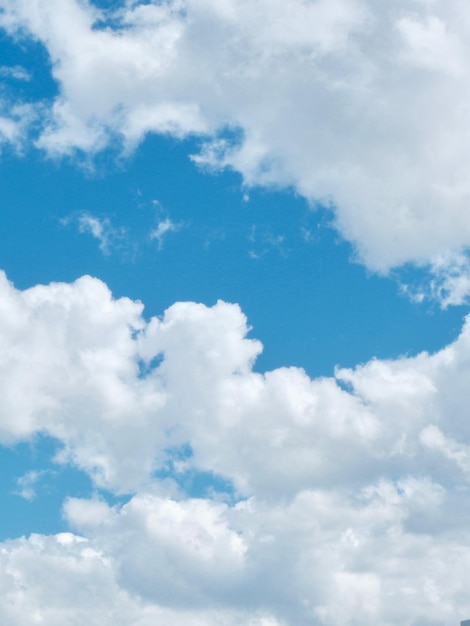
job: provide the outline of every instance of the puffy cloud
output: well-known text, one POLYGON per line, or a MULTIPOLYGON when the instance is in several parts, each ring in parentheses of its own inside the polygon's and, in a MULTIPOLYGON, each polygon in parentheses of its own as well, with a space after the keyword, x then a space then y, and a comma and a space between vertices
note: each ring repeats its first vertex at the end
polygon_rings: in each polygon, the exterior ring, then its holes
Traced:
POLYGON ((445 439, 466 446, 470 432, 466 424, 469 329, 467 321, 457 342, 435 354, 387 361, 373 360, 352 370, 338 370, 334 378, 311 379, 301 368, 281 368, 263 374, 253 371, 253 364, 262 347, 256 340, 247 338, 248 324, 238 306, 220 302, 212 307, 194 303, 176 303, 160 318, 144 319, 142 304, 123 298, 114 300, 104 283, 86 276, 71 284, 54 284, 18 291, 3 276, 1 285, 0 340, 5 357, 2 361, 0 435, 5 444, 46 432, 65 444, 57 460, 72 461, 91 474, 98 485, 121 491, 141 489, 154 474, 171 470, 181 477, 195 471, 211 472, 231 482, 239 495, 267 498, 289 497, 309 487, 333 488, 377 480, 386 472, 399 476, 422 471, 437 479, 443 472, 455 481, 463 480, 460 463, 450 463, 451 455, 438 453, 447 448, 432 434, 437 428, 445 439))
POLYGON ((123 298, 114 300, 104 283, 86 276, 72 284, 54 284, 18 291, 3 277, 0 287, 1 403, 0 421, 2 442, 10 443, 45 432, 65 445, 57 461, 72 462, 90 474, 97 486, 130 494, 127 502, 110 506, 97 495, 90 500, 68 497, 63 512, 75 534, 14 540, 0 545, 1 620, 8 624, 69 623, 78 616, 88 623, 107 623, 275 626, 343 623, 353 626, 378 624, 450 626, 470 613, 466 577, 470 562, 468 525, 470 432, 467 418, 470 328, 467 320, 457 341, 436 353, 385 361, 376 359, 353 369, 339 369, 333 378, 312 379, 299 368, 282 368, 262 374, 252 370, 261 344, 247 337, 247 322, 238 306, 220 302, 211 307, 193 303, 176 303, 160 318, 144 319, 141 304, 123 298), (207 485, 203 497, 194 498, 190 481, 198 476, 207 485))
POLYGON ((41 624, 52 626, 62 626, 66 624, 89 624, 93 626, 129 626, 154 626, 158 624, 177 626, 283 626, 269 617, 245 615, 237 611, 210 610, 206 611, 186 611, 181 608, 170 608, 143 601, 120 586, 116 580, 113 561, 101 553, 87 539, 68 533, 63 533, 49 538, 37 535, 3 543, 0 548, 0 561, 1 565, 0 586, 3 600, 0 609, 2 622, 11 626, 30 626, 41 624))
POLYGON ((428 518, 434 521, 437 512, 448 504, 444 488, 425 479, 406 478, 396 483, 384 480, 349 496, 331 491, 311 490, 300 492, 290 503, 267 505, 255 499, 240 503, 232 508, 204 501, 175 502, 148 495, 136 497, 119 511, 108 511, 101 517, 86 514, 87 508, 97 506, 92 502, 76 500, 67 502, 66 509, 72 523, 91 535, 93 543, 111 555, 116 564, 120 584, 151 601, 194 609, 217 604, 248 611, 265 606, 285 624, 335 624, 340 620, 353 625, 383 623, 414 624, 418 621, 445 624, 457 621, 457 597, 461 602, 460 610, 468 610, 468 601, 463 601, 465 586, 462 576, 470 557, 469 549, 451 536, 432 537, 428 518), (453 572, 445 565, 450 553, 455 559, 453 572), (81 523, 83 517, 93 518, 93 522, 81 523))
MULTIPOLYGON (((292 185, 313 202, 334 203, 337 229, 357 247, 358 257, 372 269, 384 272, 409 261, 434 266, 435 259, 454 253, 464 254, 470 243, 467 170, 469 117, 466 93, 469 80, 469 8, 459 0, 427 2, 404 0, 385 5, 369 0, 237 0, 173 0, 147 3, 131 2, 118 9, 105 11, 78 0, 1 0, 1 24, 8 32, 36 38, 46 46, 59 89, 37 143, 51 153, 68 153, 76 149, 95 152, 118 136, 129 150, 149 132, 169 133, 179 137, 196 134, 204 138, 205 146, 195 159, 210 166, 231 166, 242 173, 247 184, 292 185), (226 139, 225 129, 235 130, 235 139, 226 139)), ((456 285, 457 293, 468 295, 468 283, 456 285)), ((12 127, 5 123, 4 135, 12 135, 12 127)))
POLYGON ((139 379, 133 336, 142 326, 141 305, 125 299, 114 302, 107 288, 99 281, 86 277, 72 285, 54 284, 47 287, 39 286, 21 293, 16 291, 2 275, 2 301, 0 315, 1 320, 2 372, 5 376, 0 405, 0 438, 6 443, 29 437, 36 432, 45 432, 75 445, 62 451, 64 459, 69 453, 79 464, 83 462, 99 481, 113 481, 114 472, 122 471, 132 483, 137 475, 148 474, 155 441, 147 443, 142 437, 142 461, 131 468, 119 463, 120 470, 109 464, 111 458, 130 457, 122 448, 134 441, 135 433, 163 401, 163 393, 154 387, 142 395, 138 388, 148 386, 147 381, 139 379))
POLYGON ((143 596, 166 605, 184 607, 191 607, 217 603, 230 604, 235 584, 240 582, 246 548, 243 540, 235 530, 229 528, 226 517, 227 505, 200 500, 175 501, 148 494, 142 494, 135 497, 117 513, 109 510, 95 511, 98 503, 71 499, 66 502, 66 513, 73 524, 88 533, 96 534, 99 539, 98 544, 106 548, 106 553, 114 555, 122 584, 143 596))
POLYGON ((67 534, 52 537, 37 536, 3 543, 0 550, 2 603, 0 613, 8 624, 51 623, 67 623, 78 616, 89 623, 163 623, 175 626, 182 624, 273 626, 344 623, 353 626, 382 623, 412 625, 427 624, 451 626, 470 610, 465 577, 470 558, 465 514, 453 528, 436 527, 436 518, 454 505, 443 488, 427 480, 410 478, 395 482, 383 480, 352 495, 319 490, 301 491, 290 503, 267 505, 254 499, 232 507, 202 500, 174 501, 143 493, 118 510, 95 501, 68 500, 65 508, 71 522, 89 537, 67 534))

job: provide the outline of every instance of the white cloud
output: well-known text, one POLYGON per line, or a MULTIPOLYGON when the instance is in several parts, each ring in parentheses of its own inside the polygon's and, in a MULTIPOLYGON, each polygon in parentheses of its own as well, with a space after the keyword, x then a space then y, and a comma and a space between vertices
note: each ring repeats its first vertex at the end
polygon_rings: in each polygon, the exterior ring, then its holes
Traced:
POLYGON ((4 66, 0 66, 0 77, 5 78, 11 78, 20 81, 30 81, 31 77, 30 73, 23 67, 19 65, 12 66, 8 66, 2 65, 4 66))
POLYGON ((3 144, 8 144, 20 153, 28 139, 28 134, 32 124, 36 121, 41 108, 40 106, 35 106, 27 104, 13 104, 4 99, 0 101, 0 146, 3 144))
POLYGON ((13 492, 26 500, 34 500, 37 496, 37 485, 44 477, 51 474, 51 470, 32 470, 27 472, 16 480, 18 491, 13 492))
POLYGON ((126 233, 124 228, 114 228, 109 218, 102 219, 87 213, 82 213, 78 218, 78 228, 80 233, 88 233, 98 240, 100 250, 106 255, 110 254, 113 249, 121 245, 126 233))
POLYGON ((466 252, 457 252, 448 254, 438 255, 432 259, 430 266, 432 276, 432 280, 427 282, 418 294, 418 296, 432 298, 439 300, 444 308, 453 305, 457 305, 464 304, 470 294, 470 258, 466 252))
POLYGON ((438 256, 464 249, 470 242, 470 223, 468 208, 469 115, 466 92, 469 81, 469 9, 461 0, 426 2, 402 0, 391 5, 364 0, 249 0, 173 0, 163 3, 130 3, 111 14, 78 0, 1 0, 1 23, 9 32, 36 37, 48 48, 59 92, 37 142, 50 153, 69 153, 75 149, 94 152, 118 137, 129 150, 150 131, 180 136, 199 134, 207 141, 196 161, 233 167, 242 173, 247 184, 292 185, 310 200, 336 204, 336 226, 345 237, 356 245, 358 256, 371 269, 385 272, 406 262, 429 263, 438 256), (240 142, 224 140, 223 131, 227 128, 237 131, 240 142), (99 19, 113 17, 114 28, 99 25, 99 19))
POLYGON ((120 586, 116 580, 113 561, 101 553, 86 539, 66 532, 52 537, 45 537, 37 535, 1 544, 0 551, 1 574, 0 579, 0 591, 2 598, 0 609, 0 620, 9 626, 34 626, 41 623, 50 626, 61 626, 75 624, 87 624, 94 626, 152 626, 159 624, 173 626, 284 626, 276 621, 222 610, 198 611, 186 611, 182 608, 160 606, 144 601, 120 586))
POLYGON ((259 231, 255 224, 251 228, 247 238, 251 245, 251 248, 248 253, 251 259, 259 259, 273 251, 275 251, 284 256, 288 253, 284 250, 285 236, 278 234, 274 234, 268 231, 259 231))
POLYGON ((126 504, 110 506, 100 499, 67 499, 63 511, 73 530, 81 534, 21 539, 0 544, 1 621, 9 624, 72 623, 72 614, 88 624, 128 624, 289 626, 326 625, 370 626, 374 624, 450 626, 470 614, 466 573, 470 565, 468 518, 470 507, 470 428, 468 423, 470 319, 457 340, 437 353, 386 361, 374 360, 353 369, 339 369, 333 378, 310 379, 302 369, 286 367, 262 374, 253 371, 253 363, 262 346, 247 337, 248 325, 238 306, 220 302, 211 307, 193 303, 176 303, 161 318, 143 319, 142 305, 124 298, 114 301, 104 283, 86 276, 72 284, 54 284, 18 291, 3 278, 0 287, 0 343, 3 355, 0 376, 0 436, 5 444, 32 437, 38 432, 55 437, 66 446, 56 461, 73 463, 90 474, 97 486, 131 494, 126 504), (196 499, 182 487, 201 471, 209 485, 206 496, 196 499), (209 477, 218 476, 234 485, 234 495, 220 493, 209 477))
POLYGON ((158 244, 158 248, 162 249, 164 240, 169 233, 173 232, 177 232, 181 227, 181 225, 174 223, 168 216, 159 220, 156 227, 151 231, 150 236, 150 240, 156 240, 158 244))

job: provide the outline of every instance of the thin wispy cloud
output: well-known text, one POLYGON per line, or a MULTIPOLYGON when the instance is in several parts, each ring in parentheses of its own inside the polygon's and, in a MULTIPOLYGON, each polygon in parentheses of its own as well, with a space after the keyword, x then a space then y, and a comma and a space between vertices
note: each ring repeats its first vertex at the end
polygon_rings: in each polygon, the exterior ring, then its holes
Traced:
POLYGON ((17 489, 13 493, 28 501, 34 500, 38 494, 37 492, 41 482, 43 480, 53 473, 49 470, 30 470, 16 480, 17 489))
POLYGON ((113 250, 118 249, 122 246, 123 242, 126 238, 126 232, 123 227, 115 228, 112 224, 110 218, 99 218, 88 213, 84 213, 78 216, 77 221, 78 229, 81 234, 89 234, 95 238, 99 243, 99 248, 105 255, 109 255, 113 250))
POLYGON ((2 65, 0 68, 0 78, 11 78, 15 80, 27 82, 31 80, 31 74, 23 67, 19 65, 10 66, 2 65))
POLYGON ((182 225, 174 223, 169 217, 166 217, 160 220, 159 220, 156 226, 150 233, 150 241, 156 241, 159 249, 161 250, 163 248, 164 242, 170 233, 175 233, 182 228, 182 225))

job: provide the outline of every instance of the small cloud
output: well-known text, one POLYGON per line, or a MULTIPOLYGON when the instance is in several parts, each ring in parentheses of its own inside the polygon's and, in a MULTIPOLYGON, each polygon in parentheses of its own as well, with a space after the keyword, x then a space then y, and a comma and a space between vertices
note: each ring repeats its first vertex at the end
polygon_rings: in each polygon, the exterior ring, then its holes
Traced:
POLYGON ((31 80, 31 75, 26 69, 19 65, 13 66, 0 66, 0 78, 11 78, 17 80, 26 82, 31 80))
POLYGON ((41 105, 17 104, 12 104, 0 98, 0 144, 5 143, 9 143, 17 152, 21 154, 23 147, 31 129, 39 118, 41 114, 41 105))
POLYGON ((26 500, 31 501, 37 496, 36 488, 39 481, 46 475, 51 472, 47 470, 32 470, 17 479, 16 483, 18 490, 14 491, 14 494, 19 496, 26 500))
POLYGON ((311 243, 314 239, 314 235, 311 229, 305 228, 306 227, 301 227, 301 236, 303 240, 307 243, 311 243))
MULTIPOLYGON (((119 247, 126 234, 124 227, 118 228, 113 227, 109 218, 101 219, 88 213, 82 213, 78 218, 78 226, 79 232, 83 234, 87 233, 90 234, 99 241, 99 248, 105 255, 109 255, 113 248, 119 247)), ((67 223, 68 220, 64 220, 63 223, 67 223)))
POLYGON ((158 244, 158 249, 162 249, 164 238, 169 234, 167 233, 176 232, 181 229, 181 224, 177 224, 172 221, 168 216, 158 222, 156 228, 151 231, 150 236, 150 240, 157 240, 158 244))
POLYGON ((470 257, 467 251, 435 255, 431 262, 424 267, 416 268, 418 278, 413 281, 401 281, 401 291, 414 302, 421 303, 426 300, 433 300, 438 302, 443 309, 453 306, 466 304, 470 297, 470 257))
POLYGON ((258 259, 275 250, 282 255, 286 255, 286 252, 283 246, 286 238, 282 235, 278 235, 268 232, 257 233, 257 227, 253 224, 247 236, 248 241, 253 244, 248 253, 249 257, 253 259, 258 259))

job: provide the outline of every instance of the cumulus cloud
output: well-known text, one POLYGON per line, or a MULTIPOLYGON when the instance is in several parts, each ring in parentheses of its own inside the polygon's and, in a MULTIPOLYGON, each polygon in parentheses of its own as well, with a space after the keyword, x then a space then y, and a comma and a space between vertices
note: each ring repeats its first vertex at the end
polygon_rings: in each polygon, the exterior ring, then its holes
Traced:
POLYGON ((7 624, 70 623, 73 615, 91 624, 168 624, 276 626, 331 625, 370 626, 374 624, 451 626, 470 611, 465 575, 470 565, 469 530, 470 429, 468 424, 470 319, 455 342, 436 353, 385 361, 376 359, 352 369, 337 369, 334 377, 311 379, 302 369, 286 367, 260 374, 252 368, 262 346, 248 335, 247 321, 238 306, 220 302, 212 307, 194 303, 175 303, 162 316, 145 320, 142 304, 123 298, 115 300, 102 282, 86 276, 71 284, 54 284, 18 291, 3 276, 0 285, 0 342, 2 353, 0 384, 0 438, 9 444, 45 433, 62 444, 56 463, 73 463, 91 476, 96 486, 129 496, 114 506, 96 495, 90 500, 70 496, 64 504, 64 515, 74 533, 52 537, 33 536, 0 544, 2 619, 7 624), (198 476, 206 482, 206 492, 196 499, 190 481, 198 476))
POLYGON ((466 93, 469 80, 469 17, 467 5, 459 0, 428 2, 400 0, 392 5, 363 0, 170 0, 166 2, 131 2, 116 10, 100 10, 92 4, 75 0, 1 0, 0 25, 15 36, 36 38, 46 46, 59 89, 36 143, 51 154, 65 154, 78 150, 94 153, 117 139, 129 151, 149 132, 166 133, 179 137, 199 135, 205 143, 196 161, 215 167, 231 167, 242 173, 247 185, 291 185, 312 202, 334 207, 336 228, 356 247, 358 258, 373 270, 384 272, 408 262, 432 265, 436 256, 465 251, 470 242, 467 169, 469 116, 466 93))
POLYGON ((67 532, 51 537, 35 535, 1 544, 0 553, 1 570, 0 587, 3 599, 0 608, 0 619, 9 626, 32 626, 45 623, 49 626, 62 626, 66 624, 89 624, 93 626, 129 626, 154 626, 158 624, 177 626, 284 626, 275 620, 261 615, 253 617, 236 612, 187 610, 156 605, 131 594, 117 582, 113 562, 84 538, 67 532))

